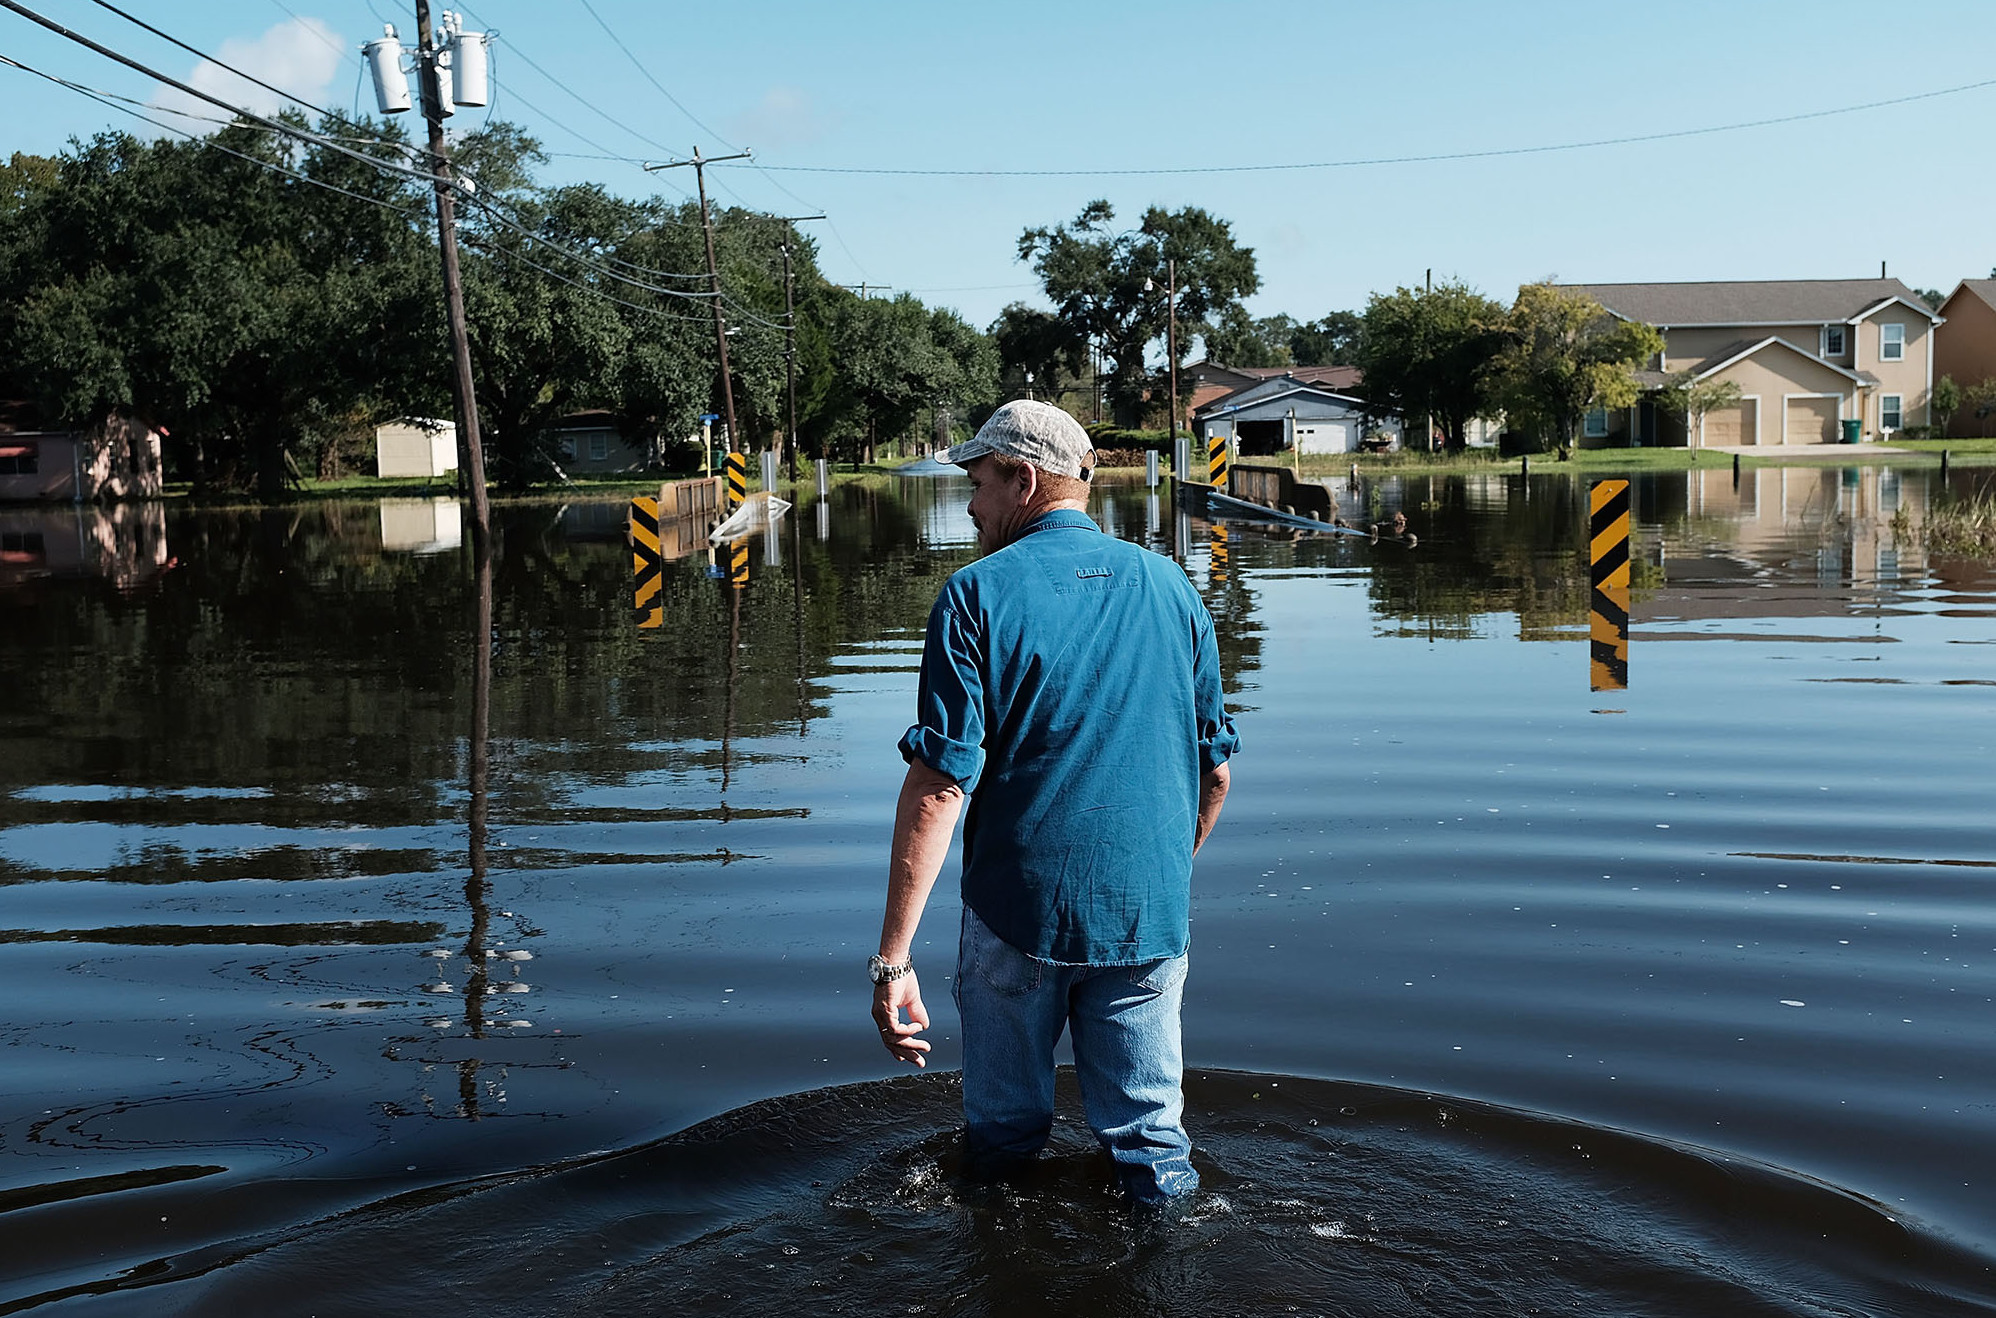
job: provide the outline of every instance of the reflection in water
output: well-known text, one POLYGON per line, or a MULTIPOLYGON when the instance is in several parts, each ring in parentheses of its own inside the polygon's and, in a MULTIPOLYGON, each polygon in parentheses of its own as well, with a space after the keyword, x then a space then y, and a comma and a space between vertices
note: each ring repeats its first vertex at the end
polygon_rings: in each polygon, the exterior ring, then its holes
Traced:
POLYGON ((1628 481, 1616 479, 1593 482, 1590 493, 1589 559, 1591 564, 1590 689, 1596 691, 1627 689, 1628 684, 1629 566, 1630 510, 1628 481))
POLYGON ((158 502, 139 503, 12 506, 0 506, 0 592, 24 589, 41 580, 98 578, 109 582, 120 591, 132 591, 147 585, 175 565, 168 553, 165 512, 158 502))
MULTIPOLYGON (((856 972, 877 929, 880 864, 925 617, 944 577, 975 554, 960 481, 868 480, 817 499, 822 540, 801 531, 739 591, 698 554, 662 566, 659 630, 634 629, 624 503, 499 509, 495 555, 383 553, 376 504, 162 514, 180 565, 141 592, 48 575, 0 600, 0 950, 11 1006, 0 1028, 0 1231, 29 1265, 0 1288, 0 1306, 67 1287, 109 1289, 238 1255, 238 1242, 420 1188, 434 1207, 483 1204, 477 1180, 632 1145, 765 1097, 882 1075, 856 972)), ((1096 495, 1105 523, 1185 561, 1213 611, 1225 679, 1247 743, 1228 823, 1201 855, 1187 1049, 1200 1064, 1361 1079, 1582 1118, 1591 1160, 1525 1145, 1464 1165, 1439 1109, 1402 1109, 1415 1177, 1366 1179, 1381 1129, 1342 1128, 1329 1151, 1299 1112, 1269 1119, 1269 1088, 1209 1101, 1207 1150, 1234 1182, 1214 1253, 1159 1256, 1196 1281, 1345 1265, 1432 1289, 1492 1256, 1535 1267, 1520 1221, 1553 1222, 1533 1242, 1599 1242, 1569 1171, 1603 1163, 1590 1132, 1617 1126, 1797 1168, 1983 1242, 1996 1190, 1960 1153, 1996 1141, 1981 1095, 1996 1086, 1986 790, 1987 665, 1996 569, 1929 553, 1902 532, 1941 492, 1932 470, 1705 472, 1635 479, 1630 591, 1643 677, 1613 725, 1590 718, 1574 665, 1588 649, 1587 492, 1557 475, 1382 479, 1340 491, 1340 512, 1369 524, 1405 516, 1421 549, 1237 526, 1216 541, 1204 519, 1109 482, 1096 495), (1369 1227, 1349 1186, 1400 1215, 1369 1227), (1491 1206, 1511 1192, 1544 1210, 1524 1220, 1491 1206)), ((756 1268, 877 1219, 842 1206, 822 1237, 804 1231, 840 1187, 907 1207, 922 1250, 1007 1275, 1125 1238, 1099 1217, 1088 1159, 1064 1159, 1029 1206, 1051 1230, 935 1206, 948 1118, 868 1144, 811 1199, 796 1176, 812 1154, 756 1146, 791 1109, 779 1102, 727 1118, 754 1157, 678 1153, 654 1166, 773 1207, 738 1236, 756 1268)), ((627 1204, 614 1229, 559 1214, 513 1257, 671 1289, 714 1277, 730 1246, 627 1204)), ((424 1292, 518 1278, 514 1307, 553 1309, 532 1280, 409 1217, 395 1251, 429 1260, 424 1292)), ((1683 1162, 1614 1164, 1645 1213, 1615 1218, 1630 1259, 1671 1259, 1683 1162)), ((1697 1244, 1696 1258, 1758 1278, 1819 1253, 1748 1224, 1741 1246, 1697 1244)), ((330 1232, 315 1294, 371 1274, 357 1235, 330 1232)), ((1532 1291, 1550 1312, 1590 1312, 1604 1269, 1532 1291)), ((221 1267, 217 1286, 289 1276, 286 1251, 221 1267)), ((870 1275, 838 1254, 811 1273, 833 1287, 870 1275)), ((948 911, 936 910, 926 957, 947 959, 948 911)), ((940 1005, 937 1063, 953 1064, 952 1013, 940 1005)), ((858 1104, 927 1121, 863 1089, 858 1104)))
POLYGON ((384 498, 379 501, 381 546, 384 551, 432 554, 457 549, 463 542, 461 506, 454 497, 441 496, 432 498, 384 498))

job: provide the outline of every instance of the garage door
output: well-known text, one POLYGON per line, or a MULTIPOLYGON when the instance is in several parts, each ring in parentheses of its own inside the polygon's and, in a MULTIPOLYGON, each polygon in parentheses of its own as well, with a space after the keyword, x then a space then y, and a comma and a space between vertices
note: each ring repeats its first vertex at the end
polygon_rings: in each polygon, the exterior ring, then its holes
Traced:
POLYGON ((1712 410, 1704 418, 1703 443, 1707 446, 1753 445, 1757 443, 1758 399, 1746 399, 1733 407, 1712 410))
POLYGON ((1791 397, 1786 400, 1786 431, 1784 442, 1788 444, 1832 444, 1837 442, 1838 399, 1834 397, 1791 397))
POLYGON ((1355 426, 1349 423, 1319 420, 1307 423, 1297 423, 1296 432, 1298 449, 1305 453, 1342 453, 1355 451, 1355 426))

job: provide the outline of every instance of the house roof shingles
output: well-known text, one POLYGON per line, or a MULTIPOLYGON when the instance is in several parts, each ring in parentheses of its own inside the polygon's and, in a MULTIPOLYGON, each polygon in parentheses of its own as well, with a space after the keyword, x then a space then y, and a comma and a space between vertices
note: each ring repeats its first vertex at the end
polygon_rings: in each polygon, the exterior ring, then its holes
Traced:
POLYGON ((1996 308, 1996 279, 1965 279, 1960 281, 1960 288, 1974 294, 1992 308, 1996 308))
POLYGON ((1913 290, 1896 278, 1877 279, 1597 284, 1576 284, 1563 286, 1592 297, 1610 311, 1625 318, 1665 327, 1842 323, 1889 299, 1899 298, 1926 312, 1924 304, 1913 290))

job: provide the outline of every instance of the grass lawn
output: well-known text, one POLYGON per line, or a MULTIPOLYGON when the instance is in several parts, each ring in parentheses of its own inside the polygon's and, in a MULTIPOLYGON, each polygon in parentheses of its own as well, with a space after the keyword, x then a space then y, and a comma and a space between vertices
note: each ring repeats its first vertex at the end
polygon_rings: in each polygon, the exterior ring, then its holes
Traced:
POLYGON ((1972 455, 1996 457, 1996 437, 1975 437, 1971 438, 1911 440, 1895 439, 1891 446, 1926 453, 1948 452, 1951 460, 1972 455))

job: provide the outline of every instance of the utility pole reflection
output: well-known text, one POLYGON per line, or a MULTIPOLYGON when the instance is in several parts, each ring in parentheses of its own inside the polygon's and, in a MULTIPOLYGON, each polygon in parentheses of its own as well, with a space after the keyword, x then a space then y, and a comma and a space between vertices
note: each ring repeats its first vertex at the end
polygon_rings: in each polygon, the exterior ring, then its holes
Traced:
MULTIPOLYGON (((472 920, 464 952, 471 968, 464 990, 465 1023, 472 1039, 485 1038, 485 999, 489 985, 488 948, 490 913, 490 887, 487 875, 487 843, 489 819, 489 749, 493 608, 493 575, 490 551, 485 538, 474 539, 476 602, 474 614, 471 733, 469 751, 468 875, 464 892, 472 920)), ((460 1114, 474 1121, 480 1118, 478 1083, 479 1057, 467 1057, 458 1063, 460 1114)))

